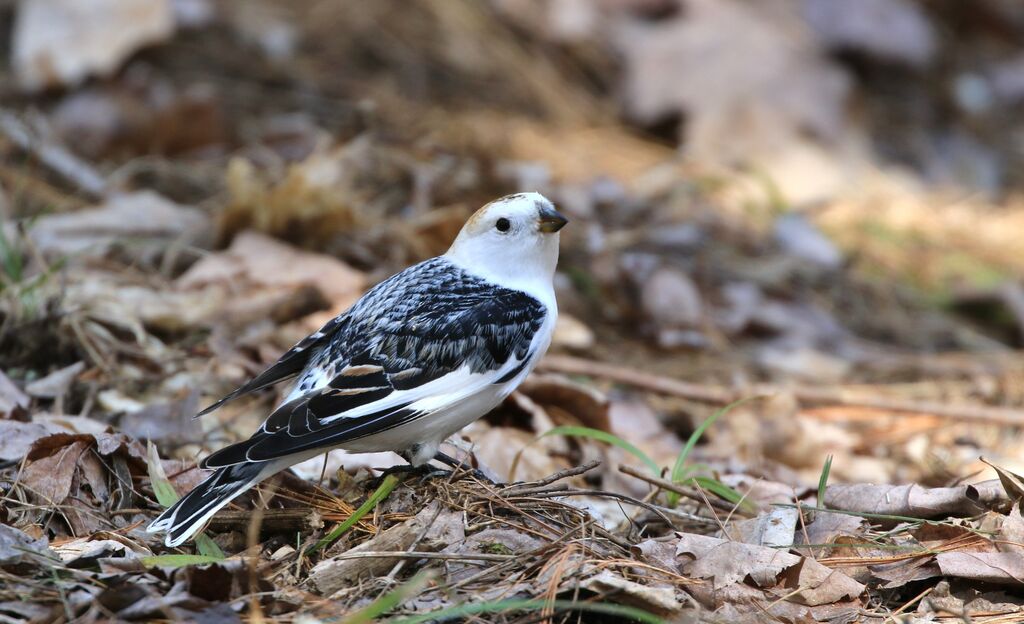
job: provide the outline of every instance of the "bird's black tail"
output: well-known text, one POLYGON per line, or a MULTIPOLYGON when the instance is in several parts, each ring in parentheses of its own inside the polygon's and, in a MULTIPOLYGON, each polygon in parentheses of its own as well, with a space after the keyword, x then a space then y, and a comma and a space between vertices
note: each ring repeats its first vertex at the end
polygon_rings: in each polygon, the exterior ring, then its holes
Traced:
POLYGON ((164 512, 147 527, 148 532, 167 531, 165 542, 168 547, 178 546, 194 535, 219 510, 232 500, 260 481, 277 472, 280 468, 273 461, 236 464, 219 469, 164 512))

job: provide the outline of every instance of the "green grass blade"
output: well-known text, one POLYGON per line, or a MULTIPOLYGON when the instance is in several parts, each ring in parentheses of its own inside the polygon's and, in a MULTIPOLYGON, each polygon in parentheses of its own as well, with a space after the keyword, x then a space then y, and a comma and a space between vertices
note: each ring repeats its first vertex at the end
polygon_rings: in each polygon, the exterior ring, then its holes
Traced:
MULTIPOLYGON (((671 481, 678 484, 683 482, 688 476, 686 465, 687 458, 702 436, 715 421, 733 409, 745 403, 763 397, 755 396, 737 400, 717 410, 700 424, 690 436, 677 457, 671 472, 671 481)), ((671 491, 668 495, 669 507, 673 508, 678 504, 680 495, 671 491)))
POLYGON ((825 508, 824 499, 828 480, 833 460, 833 455, 829 454, 825 460, 818 484, 817 495, 817 506, 820 510, 825 508))
POLYGON ((306 552, 308 556, 324 548, 333 542, 351 528, 385 498, 389 495, 399 482, 398 477, 393 474, 388 474, 371 496, 348 518, 332 530, 330 534, 321 539, 306 552))
POLYGON ((510 599, 491 602, 461 604, 428 613, 414 615, 391 620, 392 624, 416 624, 465 618, 474 615, 512 611, 539 611, 545 608, 549 608, 559 611, 572 610, 627 618, 646 624, 664 624, 664 620, 646 611, 622 605, 607 603, 593 603, 564 600, 547 601, 532 599, 510 599))
POLYGON ((159 504, 166 508, 171 506, 179 500, 179 497, 168 479, 164 470, 155 445, 149 441, 147 449, 147 466, 152 488, 159 504))
POLYGON ((159 556, 145 557, 140 560, 143 565, 147 567, 169 567, 173 568, 194 565, 198 565, 221 562, 224 557, 214 557, 202 555, 172 554, 159 556))
POLYGON ((212 538, 201 531, 193 538, 199 555, 212 558, 218 560, 226 558, 225 554, 212 538))
POLYGON ((406 601, 418 595, 437 576, 434 570, 424 570, 415 575, 412 579, 391 591, 379 597, 370 604, 344 619, 342 624, 368 624, 376 621, 379 617, 396 608, 406 601))
MULTIPOLYGON (((147 447, 147 466, 152 488, 159 503, 164 507, 170 507, 178 501, 179 497, 165 474, 156 446, 150 441, 147 447)), ((212 539, 204 533, 199 532, 194 539, 199 555, 166 555, 180 557, 203 557, 214 560, 222 560, 227 556, 212 539)), ((192 565, 192 563, 176 564, 179 565, 192 565)), ((175 565, 173 564, 153 564, 157 565, 175 565)), ((201 561, 198 563, 207 563, 210 561, 201 561)))
POLYGON ((24 278, 24 269, 22 257, 22 251, 18 247, 13 240, 9 239, 4 227, 0 226, 0 261, 6 279, 4 281, 14 285, 18 283, 24 278))
POLYGON ((749 513, 756 514, 758 510, 754 504, 750 501, 745 499, 743 495, 733 488, 715 479, 704 477, 694 477, 693 482, 699 487, 710 492, 723 499, 739 507, 749 513))
POLYGON ((923 524, 941 524, 941 522, 933 520, 908 516, 875 513, 843 510, 828 508, 819 508, 808 505, 800 505, 781 503, 772 503, 772 506, 795 508, 809 512, 819 512, 853 516, 873 520, 884 520, 896 522, 923 524))
POLYGON ((638 458, 656 475, 660 474, 660 468, 653 460, 637 447, 613 434, 597 429, 580 426, 559 426, 545 432, 539 437, 546 437, 554 435, 560 435, 590 438, 604 442, 620 448, 638 458))

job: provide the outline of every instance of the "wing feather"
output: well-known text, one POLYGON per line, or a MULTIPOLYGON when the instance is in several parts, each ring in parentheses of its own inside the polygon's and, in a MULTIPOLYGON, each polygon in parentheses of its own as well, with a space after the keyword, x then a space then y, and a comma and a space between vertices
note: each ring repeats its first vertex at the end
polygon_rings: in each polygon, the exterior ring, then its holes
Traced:
POLYGON ((299 360, 307 362, 292 394, 267 419, 253 438, 216 452, 203 463, 212 468, 242 461, 264 461, 308 450, 337 446, 352 440, 379 433, 453 406, 491 384, 507 383, 525 369, 533 352, 533 341, 548 312, 542 303, 520 291, 503 288, 472 276, 439 257, 406 270, 370 290, 352 309, 315 334, 292 349, 273 367, 221 401, 228 400, 249 390, 249 386, 278 375, 270 371, 292 371, 299 360))

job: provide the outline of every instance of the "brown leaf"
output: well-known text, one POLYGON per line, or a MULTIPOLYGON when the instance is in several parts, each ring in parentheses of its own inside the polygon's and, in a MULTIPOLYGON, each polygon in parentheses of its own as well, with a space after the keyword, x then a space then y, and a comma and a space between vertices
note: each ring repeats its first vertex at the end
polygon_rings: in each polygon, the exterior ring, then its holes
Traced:
POLYGON ((658 328, 690 328, 699 326, 703 318, 702 298, 697 287, 687 274, 680 270, 668 267, 661 267, 643 282, 641 297, 643 308, 646 315, 658 328))
POLYGON ((198 209, 177 204, 151 191, 142 191, 114 196, 103 205, 75 212, 44 216, 35 222, 30 232, 31 238, 45 255, 58 259, 68 256, 103 257, 119 245, 133 257, 151 261, 163 254, 172 242, 203 247, 208 243, 212 234, 208 215, 198 209), (131 245, 125 245, 125 241, 131 241, 131 245))
MULTIPOLYGON (((829 544, 835 541, 839 536, 860 536, 868 523, 862 518, 845 514, 821 512, 815 514, 814 520, 807 525, 804 531, 796 530, 797 542, 803 544, 829 544)), ((820 549, 816 548, 800 549, 806 555, 812 555, 812 551, 820 553, 820 549)))
POLYGON ((827 488, 825 498, 825 506, 839 510, 920 518, 938 518, 950 516, 967 516, 978 513, 979 509, 967 495, 966 487, 927 488, 917 485, 835 484, 827 488))
POLYGON ((595 345, 595 338, 593 333, 587 325, 578 319, 564 312, 560 312, 556 324, 552 338, 551 347, 556 348, 563 348, 578 351, 587 351, 595 345))
POLYGON ((85 362, 78 362, 53 372, 26 385, 26 390, 29 395, 40 398, 54 399, 65 395, 76 378, 85 368, 85 362))
POLYGON ((22 417, 29 404, 29 397, 17 386, 0 370, 0 418, 13 419, 22 417))
POLYGON ((0 568, 38 559, 32 556, 33 554, 48 555, 46 539, 34 539, 20 530, 5 524, 0 524, 0 568))
POLYGON ((203 431, 198 420, 193 418, 198 410, 198 392, 192 391, 184 399, 171 401, 166 403, 154 403, 146 405, 143 409, 127 413, 121 417, 119 425, 122 430, 134 438, 166 443, 171 445, 198 442, 202 439, 203 431))
POLYGON ((832 570, 812 559, 791 554, 778 549, 757 546, 691 534, 679 534, 680 538, 676 553, 691 560, 682 566, 684 572, 700 578, 711 578, 716 589, 742 582, 749 576, 758 587, 773 588, 781 584, 776 590, 786 596, 801 587, 800 592, 788 599, 810 606, 832 603, 847 598, 857 598, 866 588, 841 572, 832 570))
POLYGON ((852 3, 841 0, 807 0, 803 5, 803 13, 807 21, 830 48, 843 51, 856 50, 883 61, 898 63, 921 69, 932 61, 937 47, 937 38, 923 6, 907 0, 862 0, 852 3))
POLYGON ((114 73, 128 56, 141 47, 169 38, 174 30, 174 16, 170 0, 105 0, 101 15, 91 12, 95 7, 84 6, 75 0, 49 0, 45 2, 30 2, 19 5, 13 40, 12 63, 21 88, 33 91, 48 87, 75 85, 92 75, 108 76, 114 73))
POLYGON ((887 589, 893 589, 901 587, 909 583, 942 576, 942 572, 933 557, 927 556, 908 560, 885 564, 869 566, 870 573, 875 578, 886 581, 881 587, 887 589))
POLYGON ((1022 517, 1020 509, 1020 504, 1017 502, 1003 520, 1000 526, 996 543, 997 548, 1001 551, 1011 553, 1015 553, 1024 558, 1024 517, 1022 517))
POLYGON ((651 564, 674 573, 679 573, 679 562, 676 554, 677 546, 676 539, 669 537, 644 540, 630 548, 634 555, 651 564))
POLYGON ((794 544, 799 512, 795 507, 773 506, 762 512, 755 518, 747 519, 727 527, 730 537, 748 544, 761 546, 790 547, 794 544))
POLYGON ((604 431, 610 431, 607 398, 595 388, 578 383, 556 374, 536 374, 529 377, 519 388, 519 392, 527 396, 536 403, 541 405, 556 425, 569 424, 579 424, 604 431))
POLYGON ((623 604, 644 610, 662 617, 670 618, 680 615, 682 607, 675 595, 675 590, 671 587, 654 587, 629 580, 606 569, 595 576, 589 577, 579 584, 580 588, 602 595, 607 594, 614 595, 616 603, 623 604))
POLYGON ((981 509, 1004 509, 1009 500, 999 478, 985 481, 968 485, 966 487, 965 495, 981 509))
POLYGON ((10 420, 0 420, 0 460, 11 461, 19 460, 26 456, 34 443, 38 440, 61 430, 61 428, 48 424, 33 422, 22 422, 10 420))
MULTIPOLYGON (((80 436, 66 436, 66 434, 58 434, 46 439, 57 438, 71 443, 63 444, 52 453, 29 463, 21 472, 20 480, 33 494, 35 500, 44 505, 59 505, 63 503, 71 491, 74 474, 83 455, 91 445, 91 440, 75 439, 80 436)), ((31 453, 36 453, 37 444, 31 453)))
POLYGON ((618 39, 626 63, 626 105, 633 116, 650 123, 678 113, 686 117, 687 154, 699 161, 717 163, 756 162, 770 168, 767 173, 792 201, 806 200, 815 187, 837 177, 831 167, 816 164, 828 158, 806 136, 833 140, 846 129, 845 112, 851 81, 845 72, 824 57, 807 25, 790 8, 790 3, 777 1, 745 2, 737 0, 692 0, 673 19, 623 24, 618 39), (818 174, 816 179, 797 176, 790 169, 806 167, 809 162, 814 167, 803 171, 804 176, 818 174), (790 193, 802 193, 797 199, 790 193))
POLYGON ((208 255, 194 265, 178 279, 177 285, 184 289, 198 289, 211 285, 228 286, 233 291, 246 284, 280 290, 289 290, 308 285, 316 286, 334 305, 352 303, 366 285, 365 275, 333 257, 301 251, 260 233, 248 231, 238 235, 224 252, 208 255))
POLYGON ((535 441, 535 436, 520 429, 508 427, 489 427, 481 433, 473 432, 474 453, 496 474, 503 479, 514 480, 529 480, 541 478, 566 467, 565 463, 551 456, 545 446, 545 440, 535 441), (511 467, 516 463, 516 473, 511 475, 511 467))
POLYGON ((1024 498, 1024 478, 1012 472, 999 467, 981 458, 982 462, 988 465, 995 470, 1004 489, 1011 500, 1018 501, 1024 498))
POLYGON ((633 443, 651 458, 659 465, 669 466, 673 464, 684 444, 675 433, 667 429, 655 411, 645 403, 640 401, 614 401, 610 403, 608 412, 610 432, 633 443))
POLYGON ((983 552, 979 553, 965 552, 947 552, 936 555, 936 560, 943 575, 951 577, 957 577, 975 581, 1024 586, 1024 558, 1019 553, 1003 552, 983 552))

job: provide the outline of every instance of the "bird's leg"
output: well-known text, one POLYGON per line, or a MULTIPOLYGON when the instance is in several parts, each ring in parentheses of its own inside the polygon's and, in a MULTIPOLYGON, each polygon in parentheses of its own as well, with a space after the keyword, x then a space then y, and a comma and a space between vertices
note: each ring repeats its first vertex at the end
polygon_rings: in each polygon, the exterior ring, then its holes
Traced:
MULTIPOLYGON (((481 471, 442 452, 438 450, 433 459, 449 466, 454 470, 463 470, 470 473, 475 477, 488 483, 495 484, 495 482, 481 471)), ((434 473, 429 473, 424 478, 432 477, 434 473)))
POLYGON ((424 464, 416 466, 411 463, 412 453, 415 449, 410 449, 409 451, 405 451, 398 453, 407 463, 392 466, 383 470, 380 475, 374 478, 371 482, 373 488, 379 487, 385 477, 394 474, 400 474, 404 473, 413 474, 424 474, 431 470, 428 464, 424 464))

